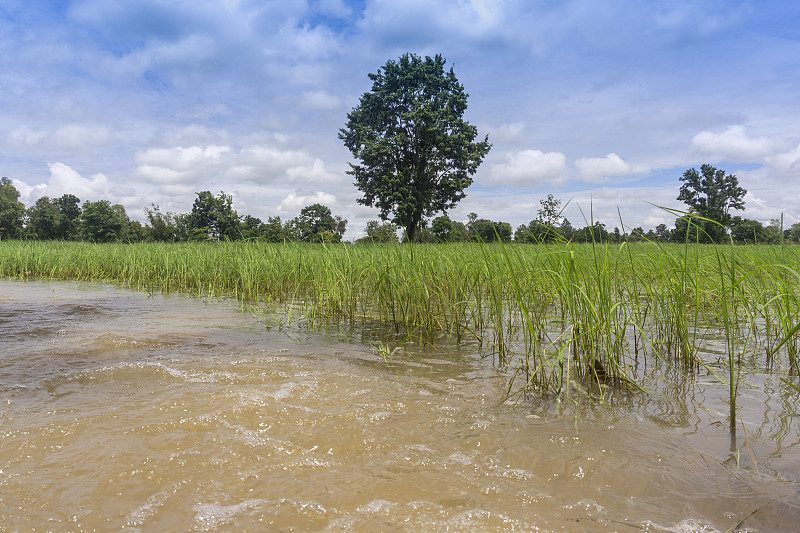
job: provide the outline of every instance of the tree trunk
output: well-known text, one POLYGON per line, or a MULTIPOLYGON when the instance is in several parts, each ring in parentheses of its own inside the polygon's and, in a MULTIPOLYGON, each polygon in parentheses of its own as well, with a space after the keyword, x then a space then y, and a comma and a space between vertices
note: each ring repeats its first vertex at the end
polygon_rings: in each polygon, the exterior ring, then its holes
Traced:
POLYGON ((414 239, 416 231, 416 226, 417 224, 412 220, 406 227, 405 229, 406 235, 408 242, 414 242, 414 239))

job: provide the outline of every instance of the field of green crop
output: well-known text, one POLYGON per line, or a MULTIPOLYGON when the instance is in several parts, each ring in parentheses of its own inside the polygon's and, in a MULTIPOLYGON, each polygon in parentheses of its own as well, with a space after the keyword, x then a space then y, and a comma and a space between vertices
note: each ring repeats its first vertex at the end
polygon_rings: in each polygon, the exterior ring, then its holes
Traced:
POLYGON ((109 281, 146 291, 177 291, 189 294, 237 299, 309 324, 334 324, 342 327, 385 326, 395 331, 394 339, 410 338, 430 343, 473 343, 512 373, 509 390, 562 396, 575 387, 637 388, 649 362, 660 361, 687 374, 714 365, 716 375, 730 388, 733 413, 741 368, 780 372, 788 386, 796 387, 800 314, 800 246, 736 246, 629 244, 490 245, 470 244, 416 245, 322 245, 245 242, 149 244, 98 244, 67 242, 3 241, 0 245, 0 278, 109 281), (709 334, 725 342, 724 360, 710 361, 701 355, 709 334))

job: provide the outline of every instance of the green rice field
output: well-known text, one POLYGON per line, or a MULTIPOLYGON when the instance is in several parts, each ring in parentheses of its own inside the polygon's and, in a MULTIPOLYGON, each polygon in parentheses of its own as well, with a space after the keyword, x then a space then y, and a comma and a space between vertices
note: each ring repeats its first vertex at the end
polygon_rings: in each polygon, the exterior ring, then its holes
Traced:
POLYGON ((560 398, 603 397, 617 390, 640 390, 656 362, 687 376, 696 372, 711 373, 728 386, 733 414, 742 369, 778 373, 787 387, 797 387, 800 310, 800 248, 792 246, 718 246, 639 243, 616 245, 585 244, 533 245, 470 244, 418 245, 322 245, 245 242, 144 244, 104 244, 22 241, 0 243, 0 276, 7 278, 110 281, 143 291, 174 292, 232 299, 272 315, 279 325, 300 324, 307 327, 367 328, 386 332, 375 344, 388 361, 408 341, 439 345, 476 343, 484 355, 509 371, 509 395, 546 395, 560 398), (708 341, 724 346, 714 358, 703 356, 708 341))

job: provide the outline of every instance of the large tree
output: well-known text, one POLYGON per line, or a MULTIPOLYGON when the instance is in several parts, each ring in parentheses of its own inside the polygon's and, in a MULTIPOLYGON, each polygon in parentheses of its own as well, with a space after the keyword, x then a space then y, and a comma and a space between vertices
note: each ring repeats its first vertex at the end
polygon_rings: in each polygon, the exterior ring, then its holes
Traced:
POLYGON ((453 207, 465 196, 464 190, 472 183, 472 176, 491 147, 487 137, 476 143, 477 129, 464 120, 468 96, 452 70, 445 71, 445 59, 440 55, 422 58, 409 52, 396 61, 390 60, 376 73, 368 75, 373 83, 371 91, 363 94, 358 105, 347 116, 346 126, 340 130, 340 138, 360 164, 350 164, 356 187, 364 194, 358 201, 363 205, 379 207, 382 220, 389 220, 405 229, 408 238, 412 240, 423 219, 453 207))
POLYGON ((731 227, 732 220, 731 209, 744 210, 744 203, 743 198, 747 191, 739 185, 736 176, 717 169, 713 165, 703 164, 699 172, 693 168, 686 170, 680 180, 683 184, 680 189, 678 199, 690 206, 692 213, 720 224, 701 220, 694 221, 701 231, 699 236, 700 240, 710 239, 715 242, 720 242, 724 237, 727 229, 731 227))

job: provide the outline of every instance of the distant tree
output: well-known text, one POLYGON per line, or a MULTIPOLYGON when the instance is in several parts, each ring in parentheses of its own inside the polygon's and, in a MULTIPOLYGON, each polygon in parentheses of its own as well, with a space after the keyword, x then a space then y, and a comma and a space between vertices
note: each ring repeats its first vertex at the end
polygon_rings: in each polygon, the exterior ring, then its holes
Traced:
POLYGON ((734 243, 741 244, 767 244, 773 241, 772 237, 762 223, 756 220, 742 218, 734 216, 731 225, 731 237, 734 243))
POLYGON ((208 233, 206 229, 195 229, 193 226, 193 222, 191 213, 179 213, 174 216, 175 232, 175 239, 180 242, 193 241, 201 241, 208 240, 208 233))
POLYGON ((292 226, 300 241, 309 242, 340 242, 345 232, 347 220, 339 216, 333 217, 330 208, 318 203, 303 208, 299 216, 292 220, 292 226))
POLYGON ((465 196, 464 190, 472 183, 472 176, 491 147, 487 137, 476 143, 477 129, 464 120, 468 96, 452 70, 445 71, 445 59, 440 55, 422 58, 409 52, 396 61, 389 60, 376 74, 368 74, 373 83, 371 91, 363 94, 358 105, 349 113, 346 125, 340 131, 339 137, 360 164, 351 164, 350 175, 354 176, 356 186, 364 195, 358 202, 364 205, 379 207, 381 220, 389 220, 405 229, 406 236, 413 241, 425 218, 453 207, 465 196))
POLYGON ((668 242, 670 239, 670 235, 671 231, 666 224, 661 223, 656 226, 655 230, 655 234, 658 241, 663 242, 668 242))
POLYGON ((126 238, 128 242, 144 242, 148 240, 148 234, 146 228, 138 221, 129 219, 128 226, 128 234, 126 238))
POLYGON ((556 198, 552 194, 548 194, 545 199, 540 200, 540 208, 537 212, 537 218, 531 221, 526 225, 518 226, 514 236, 516 242, 523 243, 548 243, 555 242, 564 238, 558 228, 567 220, 561 216, 562 211, 561 204, 561 200, 556 198))
POLYGON ((27 211, 27 235, 33 238, 43 240, 50 240, 59 238, 60 229, 62 216, 59 207, 49 197, 45 196, 38 199, 27 211))
POLYGON ((232 207, 232 197, 221 192, 215 197, 208 191, 197 192, 197 197, 194 202, 190 216, 193 240, 199 239, 222 240, 232 240, 240 238, 239 227, 239 216, 232 207))
POLYGON ((290 227, 291 223, 283 224, 280 217, 269 217, 267 223, 264 224, 262 228, 262 237, 268 242, 284 242, 294 240, 294 238, 290 227))
POLYGON ((686 203, 690 208, 690 212, 720 224, 698 219, 696 223, 700 228, 699 241, 723 242, 726 230, 730 228, 732 220, 730 209, 744 210, 744 203, 743 198, 747 191, 739 185, 738 180, 735 175, 729 174, 710 165, 703 164, 699 173, 694 167, 686 171, 680 179, 683 184, 680 189, 677 199, 686 203))
POLYGON ((10 179, 3 176, 0 180, 0 239, 17 238, 22 235, 23 227, 23 221, 25 214, 25 207, 23 203, 19 201, 20 194, 10 179))
MULTIPOLYGON (((430 230, 436 242, 462 242, 468 239, 468 234, 465 225, 461 222, 451 220, 449 216, 445 214, 433 219, 430 230)), ((477 219, 477 214, 474 218, 477 219)))
POLYGON ((562 211, 561 205, 562 203, 560 199, 554 198, 553 194, 548 194, 547 198, 540 200, 540 208, 537 212, 539 221, 543 224, 552 228, 560 225, 563 219, 561 215, 562 211))
POLYGON ((397 230, 397 226, 388 222, 384 223, 374 220, 369 220, 366 225, 366 236, 358 240, 358 242, 387 243, 394 243, 398 242, 397 230))
POLYGON ((544 223, 540 219, 535 219, 526 224, 518 226, 515 232, 514 237, 515 242, 523 244, 540 244, 554 241, 558 236, 554 228, 544 223))
POLYGON ((482 218, 472 221, 468 227, 469 237, 474 240, 480 240, 484 242, 510 242, 512 234, 511 224, 505 222, 497 222, 482 218))
POLYGON ((628 242, 637 242, 641 241, 645 239, 647 235, 645 231, 642 227, 636 227, 631 230, 629 236, 628 234, 626 238, 628 242))
POLYGON ((560 228, 558 228, 559 233, 565 241, 572 241, 574 238, 575 232, 574 228, 568 219, 563 218, 560 228))
POLYGON ((789 228, 784 231, 784 239, 788 242, 796 243, 800 243, 800 221, 792 224, 789 228))
POLYGON ((178 240, 178 235, 175 216, 172 212, 162 213, 158 205, 152 203, 150 208, 144 209, 148 223, 145 227, 145 234, 146 240, 156 242, 169 242, 178 240))
POLYGON ((86 239, 93 242, 111 242, 123 240, 127 235, 128 218, 124 213, 124 208, 118 204, 113 206, 106 200, 101 200, 94 202, 85 202, 82 208, 81 219, 82 229, 86 239))
POLYGON ((609 233, 605 228, 605 224, 598 221, 592 225, 576 230, 574 234, 574 241, 581 243, 589 243, 593 242, 598 243, 604 243, 610 241, 609 233))
POLYGON ((687 242, 693 243, 698 242, 709 242, 707 235, 700 236, 702 233, 702 226, 697 226, 702 222, 695 217, 688 215, 676 219, 674 228, 670 231, 670 242, 682 243, 687 242))
POLYGON ((771 219, 769 224, 765 228, 767 235, 767 240, 764 242, 767 244, 778 244, 781 242, 783 234, 783 223, 781 219, 771 219))
POLYGON ((453 222, 447 214, 434 218, 431 224, 431 230, 437 242, 449 242, 453 222))
POLYGON ((57 238, 64 240, 77 240, 80 236, 80 223, 81 213, 80 200, 77 196, 70 194, 65 194, 60 197, 53 200, 53 203, 58 206, 61 216, 59 225, 57 238))
POLYGON ((115 212, 117 220, 122 221, 122 228, 118 236, 118 240, 127 242, 141 240, 141 225, 137 222, 136 224, 132 224, 132 222, 128 216, 124 206, 120 204, 113 204, 111 209, 115 212))
POLYGON ((262 234, 264 224, 261 220, 248 214, 241 218, 240 221, 239 237, 242 239, 253 240, 259 240, 262 238, 263 232, 262 234))

